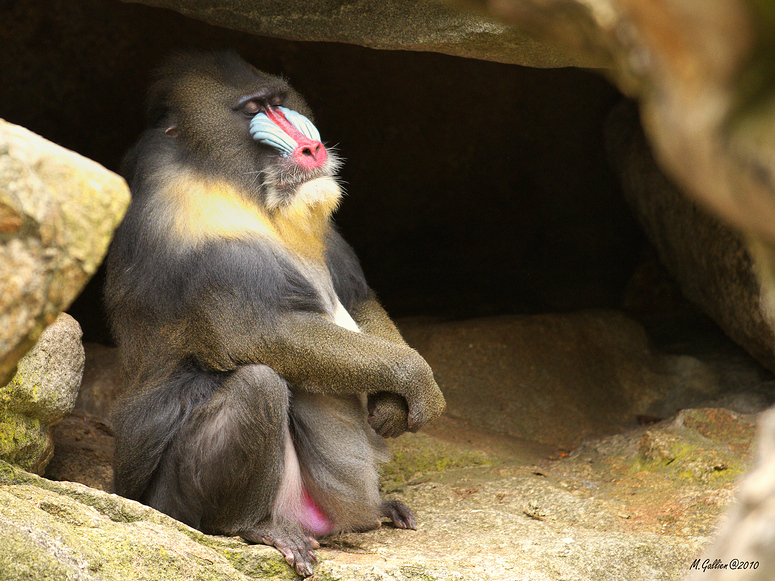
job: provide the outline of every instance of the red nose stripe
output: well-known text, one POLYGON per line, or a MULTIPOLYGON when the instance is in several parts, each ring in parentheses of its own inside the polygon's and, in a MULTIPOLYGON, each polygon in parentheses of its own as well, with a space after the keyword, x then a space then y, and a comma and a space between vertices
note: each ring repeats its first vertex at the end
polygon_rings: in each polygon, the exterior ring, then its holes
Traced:
POLYGON ((327 151, 320 141, 310 139, 299 131, 294 125, 290 123, 283 113, 279 110, 271 106, 267 105, 265 111, 268 118, 292 138, 298 144, 292 154, 297 163, 307 169, 314 169, 323 165, 327 158, 327 151))

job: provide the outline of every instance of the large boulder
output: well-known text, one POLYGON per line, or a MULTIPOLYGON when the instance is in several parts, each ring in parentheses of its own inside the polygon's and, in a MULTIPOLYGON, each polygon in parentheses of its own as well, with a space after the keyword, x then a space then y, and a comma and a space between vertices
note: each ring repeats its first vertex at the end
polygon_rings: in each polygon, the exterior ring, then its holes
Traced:
POLYGON ((32 579, 124 580, 128 579, 203 580, 232 579, 236 581, 259 578, 291 579, 290 570, 281 559, 279 553, 266 547, 248 547, 236 540, 209 538, 168 517, 138 503, 72 483, 55 483, 21 471, 0 460, 0 535, 3 539, 3 549, 0 553, 0 578, 9 581, 32 579))
POLYGON ((625 196, 635 211, 662 263, 679 285, 683 294, 714 319, 727 334, 770 370, 775 371, 775 315, 767 301, 767 291, 757 274, 751 252, 743 235, 721 221, 684 195, 658 167, 640 127, 635 109, 623 102, 611 115, 607 129, 609 154, 621 180, 625 196))
POLYGON ((760 380, 743 372, 732 378, 724 377, 726 371, 689 355, 668 355, 652 349, 644 328, 631 318, 614 311, 588 311, 579 313, 497 317, 448 322, 413 320, 401 321, 401 328, 406 338, 429 362, 447 401, 447 414, 481 427, 525 439, 570 449, 591 438, 601 437, 635 427, 641 422, 667 417, 680 409, 721 398, 732 383, 739 392, 759 390, 760 380))
POLYGON ((227 8, 206 0, 138 0, 143 4, 168 8, 215 25, 259 35, 295 40, 341 42, 383 49, 439 52, 454 55, 539 67, 583 66, 598 67, 604 64, 596 55, 566 53, 524 31, 480 14, 465 14, 431 0, 360 0, 352 3, 339 0, 311 0, 256 2, 241 0, 230 2, 227 8))
POLYGON ((16 362, 33 345, 44 328, 55 320, 58 314, 69 306, 101 263, 111 238, 129 202, 129 191, 123 179, 94 162, 44 139, 25 129, 0 120, 0 271, 0 385, 4 385, 13 375, 16 362))

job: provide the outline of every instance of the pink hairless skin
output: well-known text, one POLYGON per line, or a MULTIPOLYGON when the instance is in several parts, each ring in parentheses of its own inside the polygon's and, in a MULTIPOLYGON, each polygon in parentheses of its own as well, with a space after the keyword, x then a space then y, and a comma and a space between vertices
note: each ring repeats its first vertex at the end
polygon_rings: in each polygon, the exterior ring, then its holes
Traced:
POLYGON ((308 492, 304 489, 302 500, 302 510, 303 514, 300 519, 301 523, 311 532, 317 536, 323 536, 332 532, 333 528, 333 524, 311 497, 308 492))

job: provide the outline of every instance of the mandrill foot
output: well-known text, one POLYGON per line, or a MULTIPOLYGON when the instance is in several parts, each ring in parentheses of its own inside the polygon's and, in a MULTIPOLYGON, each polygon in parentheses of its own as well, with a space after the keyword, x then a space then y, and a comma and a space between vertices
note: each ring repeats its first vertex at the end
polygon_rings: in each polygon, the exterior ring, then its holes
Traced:
POLYGON ((380 508, 382 516, 389 518, 393 526, 397 528, 416 530, 416 523, 415 518, 411 510, 401 502, 396 500, 383 501, 380 508))
POLYGON ((248 542, 273 546, 283 555, 286 561, 295 571, 299 576, 306 577, 313 575, 313 566, 317 559, 313 550, 321 547, 316 539, 306 534, 301 528, 291 525, 266 524, 258 526, 249 530, 240 532, 239 535, 248 542))

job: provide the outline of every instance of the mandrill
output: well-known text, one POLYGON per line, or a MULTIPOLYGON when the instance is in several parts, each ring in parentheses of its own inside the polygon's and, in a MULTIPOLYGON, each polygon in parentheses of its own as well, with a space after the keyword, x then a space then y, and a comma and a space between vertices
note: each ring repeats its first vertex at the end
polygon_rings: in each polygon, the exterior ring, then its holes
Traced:
POLYGON ((149 97, 149 127, 126 157, 123 170, 132 190, 132 203, 109 251, 105 301, 127 381, 127 394, 116 412, 115 488, 118 494, 140 501, 205 532, 232 535, 278 548, 299 575, 311 575, 317 538, 339 531, 360 531, 376 528, 383 516, 402 529, 416 526, 411 511, 399 501, 382 501, 378 487, 378 465, 387 458, 384 438, 415 430, 441 413, 446 403, 425 360, 406 344, 367 284, 355 254, 330 220, 342 195, 335 176, 341 160, 322 144, 305 101, 282 79, 259 72, 231 52, 174 54, 158 70, 149 97))

